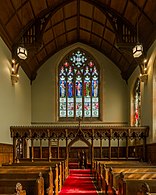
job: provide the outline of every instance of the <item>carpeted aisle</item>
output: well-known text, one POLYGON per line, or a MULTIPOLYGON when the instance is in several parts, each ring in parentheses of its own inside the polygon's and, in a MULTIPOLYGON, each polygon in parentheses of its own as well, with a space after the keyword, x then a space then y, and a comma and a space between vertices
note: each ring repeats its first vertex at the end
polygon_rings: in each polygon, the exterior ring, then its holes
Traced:
POLYGON ((97 195, 96 189, 95 189, 93 181, 92 181, 90 169, 77 169, 73 170, 70 170, 70 173, 64 184, 62 189, 59 195, 80 195, 84 194, 97 195))

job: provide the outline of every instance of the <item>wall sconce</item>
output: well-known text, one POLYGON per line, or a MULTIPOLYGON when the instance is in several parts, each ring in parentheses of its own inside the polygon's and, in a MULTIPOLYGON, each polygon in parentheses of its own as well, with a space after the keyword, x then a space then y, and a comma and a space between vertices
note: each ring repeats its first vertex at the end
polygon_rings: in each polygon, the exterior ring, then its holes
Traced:
POLYGON ((18 82, 19 78, 18 69, 19 71, 19 63, 18 63, 14 60, 12 60, 12 65, 11 76, 11 80, 13 85, 18 82))
POLYGON ((147 83, 148 78, 147 69, 147 59, 144 59, 143 63, 140 67, 141 71, 140 76, 140 81, 146 83, 147 83))

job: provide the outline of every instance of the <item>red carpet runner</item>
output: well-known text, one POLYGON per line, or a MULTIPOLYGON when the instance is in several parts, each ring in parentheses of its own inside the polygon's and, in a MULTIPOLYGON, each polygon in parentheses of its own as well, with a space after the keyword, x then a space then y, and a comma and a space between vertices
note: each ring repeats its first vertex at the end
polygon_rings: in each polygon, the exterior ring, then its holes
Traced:
POLYGON ((84 194, 97 195, 96 188, 95 190, 94 184, 91 177, 90 169, 77 169, 73 170, 70 170, 70 173, 64 184, 62 189, 59 195, 80 195, 84 194))

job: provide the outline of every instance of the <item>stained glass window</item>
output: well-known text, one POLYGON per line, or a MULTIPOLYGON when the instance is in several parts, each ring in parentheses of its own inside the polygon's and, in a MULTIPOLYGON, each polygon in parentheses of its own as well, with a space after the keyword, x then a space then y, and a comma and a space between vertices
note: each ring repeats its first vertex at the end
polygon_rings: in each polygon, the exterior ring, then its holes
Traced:
POLYGON ((90 118, 98 118, 99 116, 99 71, 96 63, 94 59, 87 53, 81 49, 76 49, 63 59, 59 67, 59 118, 71 118, 75 119, 79 117, 90 118))
POLYGON ((139 126, 140 124, 140 114, 141 100, 140 84, 140 79, 137 79, 137 80, 134 87, 134 126, 139 126))

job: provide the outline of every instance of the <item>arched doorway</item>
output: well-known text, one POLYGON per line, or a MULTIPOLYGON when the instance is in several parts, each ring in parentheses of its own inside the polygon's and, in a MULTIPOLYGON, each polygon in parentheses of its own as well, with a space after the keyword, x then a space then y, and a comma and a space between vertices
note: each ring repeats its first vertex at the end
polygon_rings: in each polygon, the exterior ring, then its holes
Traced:
POLYGON ((69 157, 68 155, 69 168, 91 168, 91 157, 92 159, 91 154, 92 154, 91 149, 91 143, 89 141, 82 137, 77 137, 71 141, 68 145, 68 150, 69 154, 68 152, 69 157), (83 155, 85 156, 86 160, 86 166, 81 166, 82 159, 83 155))

